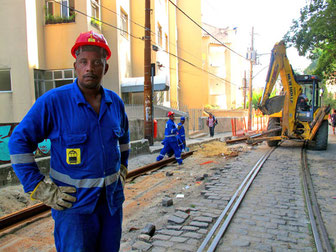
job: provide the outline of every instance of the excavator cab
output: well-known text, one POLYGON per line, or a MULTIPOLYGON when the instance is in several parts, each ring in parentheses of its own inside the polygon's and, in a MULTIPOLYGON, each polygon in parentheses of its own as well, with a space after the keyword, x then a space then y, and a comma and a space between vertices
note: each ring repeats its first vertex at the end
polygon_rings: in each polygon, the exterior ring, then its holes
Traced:
POLYGON ((293 75, 296 81, 302 88, 302 92, 298 98, 296 110, 296 120, 304 122, 309 122, 313 121, 313 117, 315 112, 321 105, 321 97, 319 94, 320 90, 319 87, 319 82, 321 81, 317 76, 313 75, 293 75))

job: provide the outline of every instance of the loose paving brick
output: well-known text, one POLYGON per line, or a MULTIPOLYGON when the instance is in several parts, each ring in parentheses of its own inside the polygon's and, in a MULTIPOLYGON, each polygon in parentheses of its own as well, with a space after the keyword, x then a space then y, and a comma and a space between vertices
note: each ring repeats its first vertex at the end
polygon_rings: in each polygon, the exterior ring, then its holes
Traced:
POLYGON ((179 243, 183 243, 187 241, 188 239, 189 238, 181 237, 171 237, 170 241, 174 242, 175 244, 175 242, 179 243))
POLYGON ((185 220, 189 217, 189 214, 186 213, 181 211, 177 211, 173 214, 176 216, 185 220))
POLYGON ((155 247, 156 246, 161 247, 168 248, 172 247, 174 244, 174 243, 170 241, 165 241, 157 240, 152 243, 155 247))
POLYGON ((172 236, 178 236, 182 234, 184 232, 180 231, 172 230, 165 229, 161 229, 163 230, 158 230, 157 233, 164 234, 172 236))
POLYGON ((166 241, 171 239, 172 237, 168 235, 156 234, 158 235, 155 235, 151 238, 154 240, 162 240, 166 241))
POLYGON ((132 245, 132 249, 140 251, 149 251, 149 250, 152 246, 152 244, 141 241, 137 241, 132 245))
POLYGON ((178 217, 174 215, 172 215, 168 217, 168 221, 169 223, 178 224, 183 224, 185 220, 185 219, 178 217))
POLYGON ((194 222, 195 221, 203 222, 212 223, 213 219, 214 218, 201 216, 199 217, 194 218, 194 222))
POLYGON ((200 234, 193 232, 185 232, 187 233, 183 233, 182 236, 185 237, 193 238, 197 239, 201 239, 203 235, 201 234, 200 234))
POLYGON ((192 226, 186 226, 182 227, 182 230, 187 231, 197 231, 201 228, 193 226, 192 226))
POLYGON ((202 228, 206 228, 210 225, 209 224, 205 222, 193 221, 188 225, 199 227, 202 228))

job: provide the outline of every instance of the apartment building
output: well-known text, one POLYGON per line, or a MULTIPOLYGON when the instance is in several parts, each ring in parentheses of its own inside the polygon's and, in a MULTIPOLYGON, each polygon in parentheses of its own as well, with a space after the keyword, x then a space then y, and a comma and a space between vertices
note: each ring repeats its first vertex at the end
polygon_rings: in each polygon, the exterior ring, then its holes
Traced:
MULTIPOLYGON (((109 44, 112 54, 109 62, 110 67, 104 79, 103 86, 116 92, 124 99, 126 104, 143 104, 144 48, 145 0, 20 0, 0 0, 1 5, 0 14, 0 29, 3 35, 0 44, 0 123, 9 123, 20 122, 37 98, 49 90, 73 82, 76 77, 73 67, 74 59, 70 54, 70 50, 80 32, 85 32, 91 30, 104 34, 109 44)), ((219 103, 226 97, 226 102, 232 93, 225 91, 221 98, 216 100, 209 93, 213 88, 203 58, 209 51, 204 51, 202 45, 202 30, 192 22, 190 18, 201 24, 201 0, 151 0, 151 28, 152 50, 151 54, 152 62, 156 67, 154 81, 154 104, 185 110, 189 108, 201 109, 210 102, 219 103), (175 5, 186 12, 184 13, 178 10, 175 5)), ((230 62, 225 65, 225 75, 229 70, 230 62)))

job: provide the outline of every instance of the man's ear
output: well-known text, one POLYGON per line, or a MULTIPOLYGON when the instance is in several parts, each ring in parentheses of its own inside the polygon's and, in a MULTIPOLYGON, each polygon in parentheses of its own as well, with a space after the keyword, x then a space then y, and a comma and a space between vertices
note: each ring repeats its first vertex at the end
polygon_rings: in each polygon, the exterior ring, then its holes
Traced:
POLYGON ((109 66, 106 62, 105 66, 105 70, 104 75, 106 74, 109 68, 109 66))
POLYGON ((76 60, 73 64, 74 69, 76 72, 76 60))

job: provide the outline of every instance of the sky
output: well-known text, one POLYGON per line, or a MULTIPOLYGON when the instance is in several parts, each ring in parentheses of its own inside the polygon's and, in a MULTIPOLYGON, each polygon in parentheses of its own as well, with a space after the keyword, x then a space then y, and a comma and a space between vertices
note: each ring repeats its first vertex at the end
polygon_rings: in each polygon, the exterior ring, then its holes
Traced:
MULTIPOLYGON (((254 46, 258 54, 266 54, 259 57, 260 65, 254 66, 253 70, 256 84, 261 86, 265 84, 266 75, 270 58, 270 53, 275 43, 281 40, 292 24, 292 20, 300 18, 300 9, 306 5, 306 0, 284 0, 280 1, 270 0, 202 0, 202 22, 204 22, 219 27, 227 27, 232 28, 237 27, 237 35, 239 38, 238 53, 245 55, 247 50, 251 45, 251 39, 252 27, 254 27, 254 46)), ((287 48, 287 55, 292 66, 297 71, 302 71, 310 64, 310 60, 304 57, 299 56, 295 48, 287 48)))

